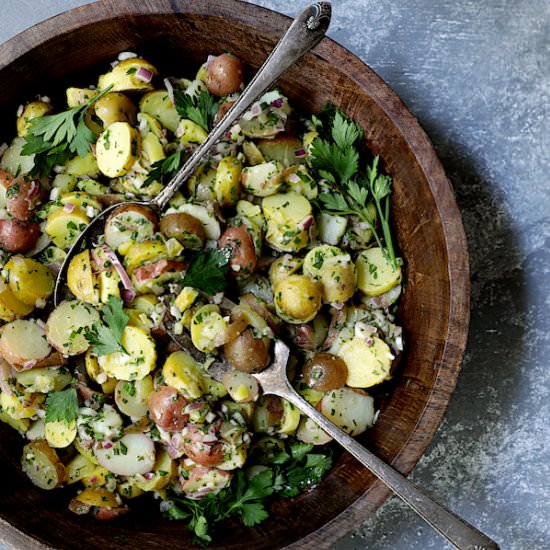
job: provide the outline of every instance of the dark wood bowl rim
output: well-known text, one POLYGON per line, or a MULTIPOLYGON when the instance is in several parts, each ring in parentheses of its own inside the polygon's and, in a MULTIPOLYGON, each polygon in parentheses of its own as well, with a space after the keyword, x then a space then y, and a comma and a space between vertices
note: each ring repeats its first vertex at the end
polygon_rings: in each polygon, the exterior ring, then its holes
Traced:
MULTIPOLYGON (((424 411, 401 451, 392 462, 393 466, 406 475, 411 471, 426 449, 438 428, 456 384, 467 340, 469 317, 469 269, 467 245, 461 218, 451 185, 428 137, 417 121, 398 97, 366 64, 351 52, 331 39, 325 38, 313 51, 325 60, 340 56, 346 59, 348 77, 360 84, 362 76, 368 73, 370 81, 377 80, 376 93, 371 95, 399 130, 415 155, 433 195, 436 207, 445 211, 442 227, 447 248, 450 295, 448 315, 449 319, 446 343, 443 353, 443 360, 439 366, 436 380, 424 411), (431 403, 432 394, 437 390, 439 396, 436 404, 431 403)), ((75 8, 48 19, 20 33, 3 44, 0 50, 0 70, 22 55, 54 38, 91 23, 131 14, 173 13, 180 6, 195 10, 180 0, 140 0, 139 4, 126 1, 108 0, 96 0, 96 2, 75 8)), ((358 499, 343 512, 321 528, 286 548, 297 550, 327 547, 358 525, 386 501, 391 492, 378 480, 358 499)), ((17 529, 0 517, 0 541, 10 547, 28 550, 45 550, 53 547, 40 542, 17 529)), ((239 0, 222 0, 216 3, 207 0, 205 4, 234 4, 234 8, 229 15, 245 10, 260 21, 268 17, 284 30, 291 19, 274 11, 239 0)))

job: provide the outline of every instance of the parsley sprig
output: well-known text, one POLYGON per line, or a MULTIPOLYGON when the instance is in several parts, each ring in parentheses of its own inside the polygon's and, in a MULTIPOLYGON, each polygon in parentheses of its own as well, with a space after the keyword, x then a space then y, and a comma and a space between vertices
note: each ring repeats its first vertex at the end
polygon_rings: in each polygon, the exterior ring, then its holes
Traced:
MULTIPOLYGON (((334 215, 352 215, 367 223, 377 244, 383 251, 391 265, 396 269, 397 265, 389 221, 389 201, 391 193, 391 178, 378 172, 379 156, 374 157, 372 164, 366 167, 365 174, 361 173, 359 166, 360 157, 356 144, 364 137, 360 127, 337 109, 328 110, 329 114, 333 112, 330 123, 330 131, 325 138, 319 137, 314 140, 311 148, 312 164, 318 172, 336 192, 319 193, 318 204, 321 210, 334 215), (374 218, 369 210, 368 205, 369 201, 374 201, 383 235, 379 235, 374 218)), ((323 125, 317 118, 316 126, 323 125)))
POLYGON ((103 319, 105 323, 101 322, 93 323, 92 328, 85 331, 85 337, 93 347, 93 352, 98 356, 111 354, 117 352, 127 353, 122 344, 121 340, 124 329, 129 321, 129 317, 123 309, 123 301, 119 298, 110 295, 108 302, 103 311, 103 319))
POLYGON ((61 421, 68 424, 72 422, 77 418, 78 412, 78 399, 76 389, 72 388, 69 388, 62 391, 49 392, 46 401, 46 411, 45 422, 48 423, 61 421))
POLYGON ((87 109, 102 97, 111 89, 112 84, 87 102, 60 113, 36 117, 30 120, 30 124, 22 151, 22 155, 34 155, 34 165, 31 175, 49 175, 54 165, 63 163, 76 154, 83 158, 90 150, 90 145, 97 141, 97 136, 86 124, 85 118, 87 109))
POLYGON ((179 149, 164 159, 159 160, 152 164, 151 169, 145 181, 145 186, 156 181, 162 182, 171 180, 183 165, 183 151, 179 149))
POLYGON ((183 285, 193 287, 203 291, 211 295, 224 290, 228 285, 227 276, 229 268, 228 259, 226 255, 219 250, 211 249, 199 251, 193 258, 184 276, 183 285))
POLYGON ((202 91, 196 96, 176 90, 174 92, 175 107, 178 113, 181 117, 193 121, 208 133, 212 127, 214 118, 218 109, 218 104, 213 95, 206 91, 202 91))
POLYGON ((319 452, 312 453, 313 445, 301 443, 294 443, 289 446, 289 452, 283 452, 274 457, 273 466, 265 468, 249 478, 242 470, 237 471, 230 486, 217 494, 210 494, 198 501, 174 495, 167 513, 171 519, 188 521, 188 526, 194 533, 196 542, 205 545, 212 541, 211 529, 219 522, 232 517, 241 517, 245 526, 252 526, 262 522, 269 516, 267 505, 272 496, 292 497, 302 492, 304 488, 318 483, 326 472, 332 467, 332 455, 319 452))

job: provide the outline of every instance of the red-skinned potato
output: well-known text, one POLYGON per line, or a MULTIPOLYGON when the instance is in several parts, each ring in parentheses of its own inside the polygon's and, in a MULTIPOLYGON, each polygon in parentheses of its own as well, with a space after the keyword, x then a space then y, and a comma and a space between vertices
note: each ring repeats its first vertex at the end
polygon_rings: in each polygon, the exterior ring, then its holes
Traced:
POLYGON ((179 241, 186 247, 194 249, 202 248, 206 240, 206 236, 204 228, 201 222, 193 216, 183 212, 165 214, 160 221, 160 230, 167 238, 175 238, 179 241))
POLYGON ((40 227, 38 223, 33 221, 24 221, 13 218, 0 220, 0 247, 6 251, 12 253, 23 253, 32 249, 37 242, 40 232, 40 227))
POLYGON ((41 196, 41 186, 39 182, 35 180, 30 180, 26 178, 15 178, 9 184, 6 191, 6 208, 9 214, 20 220, 27 220, 31 217, 36 206, 40 202, 41 196))
POLYGON ((147 399, 149 412, 155 423, 162 429, 168 431, 179 431, 188 423, 189 417, 184 411, 188 401, 174 389, 168 386, 161 386, 150 394, 147 399))
POLYGON ((341 358, 326 352, 321 352, 312 357, 304 366, 302 371, 305 383, 314 390, 323 391, 327 391, 339 388, 345 385, 347 377, 347 367, 345 363, 341 358))
POLYGON ((214 96, 221 97, 231 94, 239 90, 243 81, 243 65, 240 59, 233 55, 228 53, 224 53, 210 60, 207 65, 205 82, 208 89, 214 96))
POLYGON ((224 345, 224 354, 232 366, 238 370, 249 373, 258 372, 265 368, 269 363, 270 358, 268 348, 263 339, 255 339, 251 329, 247 329, 232 340, 224 345))
POLYGON ((211 434, 209 430, 201 428, 194 424, 188 423, 183 433, 184 437, 183 442, 183 447, 187 456, 196 463, 205 466, 216 466, 220 464, 224 461, 224 454, 223 443, 215 438, 215 433, 211 434))
POLYGON ((240 279, 244 279, 250 276, 255 269, 257 260, 255 246, 252 238, 244 225, 228 227, 219 239, 218 248, 227 252, 228 254, 230 270, 233 275, 240 279))

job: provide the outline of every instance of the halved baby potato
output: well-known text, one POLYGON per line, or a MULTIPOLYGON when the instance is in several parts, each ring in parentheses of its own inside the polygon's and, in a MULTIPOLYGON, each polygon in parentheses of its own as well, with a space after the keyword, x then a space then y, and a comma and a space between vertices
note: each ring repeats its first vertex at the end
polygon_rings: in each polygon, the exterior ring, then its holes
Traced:
POLYGON ((50 313, 46 325, 46 334, 48 342, 59 351, 66 355, 77 355, 86 352, 89 347, 89 343, 85 336, 87 330, 91 329, 92 325, 100 320, 99 313, 89 305, 79 300, 74 300, 70 301, 63 301, 50 313))
POLYGON ((90 303, 99 303, 99 294, 96 285, 96 279, 92 270, 90 254, 89 249, 86 249, 73 257, 69 264, 67 275, 67 282, 69 289, 77 299, 90 303))
POLYGON ((96 154, 99 170, 107 177, 114 178, 122 176, 128 173, 132 167, 139 152, 139 134, 131 125, 126 122, 114 122, 105 129, 100 135, 97 141, 96 148, 96 154))
POLYGON ((98 358, 98 362, 100 366, 108 376, 125 381, 140 380, 145 377, 154 369, 157 355, 156 353, 155 342, 147 331, 138 327, 126 326, 123 331, 121 339, 121 345, 127 352, 115 352, 98 358))
POLYGON ((127 96, 122 93, 116 92, 110 92, 101 97, 94 105, 94 110, 97 117, 103 122, 104 129, 115 122, 125 122, 134 125, 137 119, 136 116, 137 108, 133 101, 127 96))
POLYGON ((156 230, 158 221, 155 213, 149 208, 139 205, 129 204, 115 209, 109 216, 106 222, 104 231, 106 244, 112 249, 121 252, 120 248, 128 245, 132 242, 138 242, 143 241, 152 237, 156 230))
POLYGON ((180 117, 166 89, 161 90, 157 90, 146 93, 142 98, 139 105, 140 111, 151 116, 160 122, 164 127, 175 133, 180 121, 180 117))
POLYGON ((14 296, 20 301, 30 306, 34 306, 39 301, 44 302, 53 292, 55 279, 52 272, 49 268, 37 261, 23 256, 15 255, 8 260, 4 267, 8 274, 9 286, 14 296))
POLYGON ((46 339, 46 333, 43 324, 35 320, 16 320, 6 324, 0 328, 0 353, 5 360, 15 367, 24 367, 46 358, 51 353, 51 348, 46 339))
POLYGON ((42 439, 33 441, 23 447, 22 456, 22 468, 34 485, 46 490, 53 489, 61 485, 65 478, 65 468, 54 450, 48 444, 45 440, 42 439))
POLYGON ((64 250, 69 249, 72 244, 89 223, 90 219, 82 208, 77 207, 71 210, 65 208, 54 211, 48 216, 45 227, 45 231, 56 246, 64 250))
POLYGON ((157 74, 157 69, 151 64, 144 59, 138 57, 134 57, 120 61, 109 73, 99 76, 98 87, 100 91, 112 86, 110 92, 120 92, 127 91, 132 92, 152 90, 153 86, 151 83, 151 78, 157 74))
POLYGON ((357 274, 357 287, 368 296, 376 296, 386 292, 401 282, 401 268, 398 264, 396 268, 391 265, 386 256, 381 248, 375 247, 366 250, 360 253, 356 260, 357 274))

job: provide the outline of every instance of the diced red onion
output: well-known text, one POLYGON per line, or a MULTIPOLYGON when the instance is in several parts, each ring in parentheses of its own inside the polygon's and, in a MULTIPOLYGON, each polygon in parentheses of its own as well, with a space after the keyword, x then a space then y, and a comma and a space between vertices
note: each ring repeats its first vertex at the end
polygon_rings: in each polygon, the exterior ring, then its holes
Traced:
POLYGON ((296 149, 294 153, 296 158, 303 158, 307 156, 307 153, 305 149, 301 148, 302 149, 296 149))
POLYGON ((292 183, 298 184, 299 182, 300 184, 301 178, 295 173, 291 173, 288 177, 287 179, 292 183))
POLYGON ((66 203, 64 206, 64 210, 70 213, 71 211, 72 213, 75 208, 75 205, 72 203, 66 203))
POLYGON ((144 474, 143 473, 143 477, 147 480, 149 480, 153 479, 154 475, 154 473, 152 472, 148 472, 144 474))
POLYGON ((204 404, 201 402, 194 402, 187 405, 186 410, 187 411, 193 411, 202 408, 204 404))
POLYGON ((113 447, 113 443, 109 441, 107 441, 103 443, 103 449, 109 449, 113 447))
POLYGON ((34 180, 33 181, 32 179, 30 188, 28 194, 28 199, 31 200, 37 195, 40 189, 40 185, 34 180))
POLYGON ((28 360, 23 363, 23 369, 30 369, 36 365, 36 360, 28 360))
POLYGON ((338 302, 334 302, 330 304, 333 308, 339 311, 341 311, 344 307, 344 303, 338 302))
POLYGON ((313 222, 314 221, 313 216, 308 216, 302 220, 298 225, 299 228, 303 230, 307 230, 308 229, 312 226, 313 222))
POLYGON ((271 102, 271 105, 276 108, 281 108, 283 105, 283 99, 281 98, 277 98, 271 102))
POLYGON ((130 278, 116 254, 111 248, 106 245, 102 245, 102 249, 109 260, 111 261, 121 280, 121 282, 124 288, 121 294, 124 301, 131 301, 136 297, 136 292, 130 278))
POLYGON ((152 82, 151 81, 153 77, 153 72, 148 69, 144 67, 139 67, 135 75, 136 78, 146 83, 152 82))

